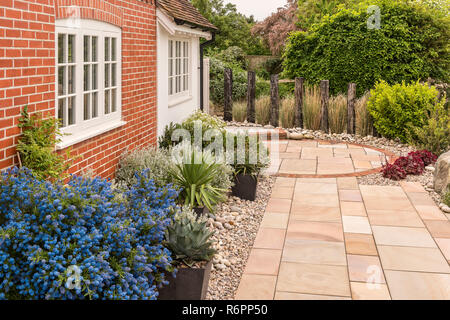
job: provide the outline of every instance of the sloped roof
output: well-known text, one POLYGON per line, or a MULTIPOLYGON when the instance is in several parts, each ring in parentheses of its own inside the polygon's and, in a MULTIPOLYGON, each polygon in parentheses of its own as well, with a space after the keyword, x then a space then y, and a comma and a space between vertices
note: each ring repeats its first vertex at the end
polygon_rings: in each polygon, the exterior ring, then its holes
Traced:
POLYGON ((198 27, 202 27, 206 29, 213 30, 217 30, 217 28, 204 17, 188 0, 157 0, 158 6, 164 10, 168 14, 177 20, 191 24, 198 27))

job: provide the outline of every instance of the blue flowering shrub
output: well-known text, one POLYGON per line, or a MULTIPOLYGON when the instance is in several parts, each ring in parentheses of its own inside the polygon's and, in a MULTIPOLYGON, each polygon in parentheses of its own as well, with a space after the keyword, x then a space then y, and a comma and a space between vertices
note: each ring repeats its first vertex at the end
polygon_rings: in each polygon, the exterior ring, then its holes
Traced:
POLYGON ((165 284, 164 273, 173 272, 171 254, 162 244, 167 226, 172 222, 177 192, 170 188, 157 189, 152 181, 145 178, 146 174, 138 175, 137 183, 124 194, 112 188, 110 183, 105 180, 74 177, 65 185, 35 179, 29 169, 15 169, 2 173, 0 180, 0 299, 157 299, 157 286, 165 284))

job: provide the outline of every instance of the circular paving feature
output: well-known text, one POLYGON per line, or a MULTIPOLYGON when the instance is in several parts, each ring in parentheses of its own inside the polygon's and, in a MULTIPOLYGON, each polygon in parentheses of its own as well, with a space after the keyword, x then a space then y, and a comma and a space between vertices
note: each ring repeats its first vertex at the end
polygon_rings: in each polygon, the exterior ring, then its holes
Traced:
POLYGON ((309 140, 281 140, 277 141, 267 141, 266 144, 271 151, 272 164, 267 173, 281 177, 304 178, 326 178, 363 176, 379 172, 384 164, 395 160, 395 155, 387 151, 367 146, 355 144, 340 142, 309 140))

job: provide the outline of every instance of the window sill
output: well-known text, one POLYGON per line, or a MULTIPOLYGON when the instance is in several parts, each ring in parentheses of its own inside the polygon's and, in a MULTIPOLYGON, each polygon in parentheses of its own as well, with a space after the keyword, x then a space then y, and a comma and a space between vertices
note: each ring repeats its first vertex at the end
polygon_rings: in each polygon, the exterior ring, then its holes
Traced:
POLYGON ((168 103, 169 108, 172 107, 176 106, 185 102, 192 100, 194 98, 190 95, 188 96, 184 96, 171 99, 169 97, 169 105, 168 103))
POLYGON ((86 130, 79 134, 74 134, 62 137, 62 142, 56 145, 56 150, 62 150, 79 143, 94 137, 115 129, 125 125, 127 122, 119 120, 113 122, 98 126, 86 130))

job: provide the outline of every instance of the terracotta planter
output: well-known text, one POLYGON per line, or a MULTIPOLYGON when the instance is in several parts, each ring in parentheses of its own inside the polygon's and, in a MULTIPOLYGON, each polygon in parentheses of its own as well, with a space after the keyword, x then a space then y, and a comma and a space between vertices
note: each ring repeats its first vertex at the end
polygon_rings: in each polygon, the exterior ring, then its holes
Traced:
POLYGON ((246 200, 254 201, 256 197, 257 183, 258 178, 256 176, 248 175, 236 175, 234 179, 234 184, 235 184, 232 188, 232 195, 240 198, 246 200))
POLYGON ((159 300, 203 300, 205 299, 208 288, 212 264, 212 260, 203 268, 179 268, 175 279, 172 275, 167 275, 167 279, 170 284, 160 289, 159 290, 159 300))

